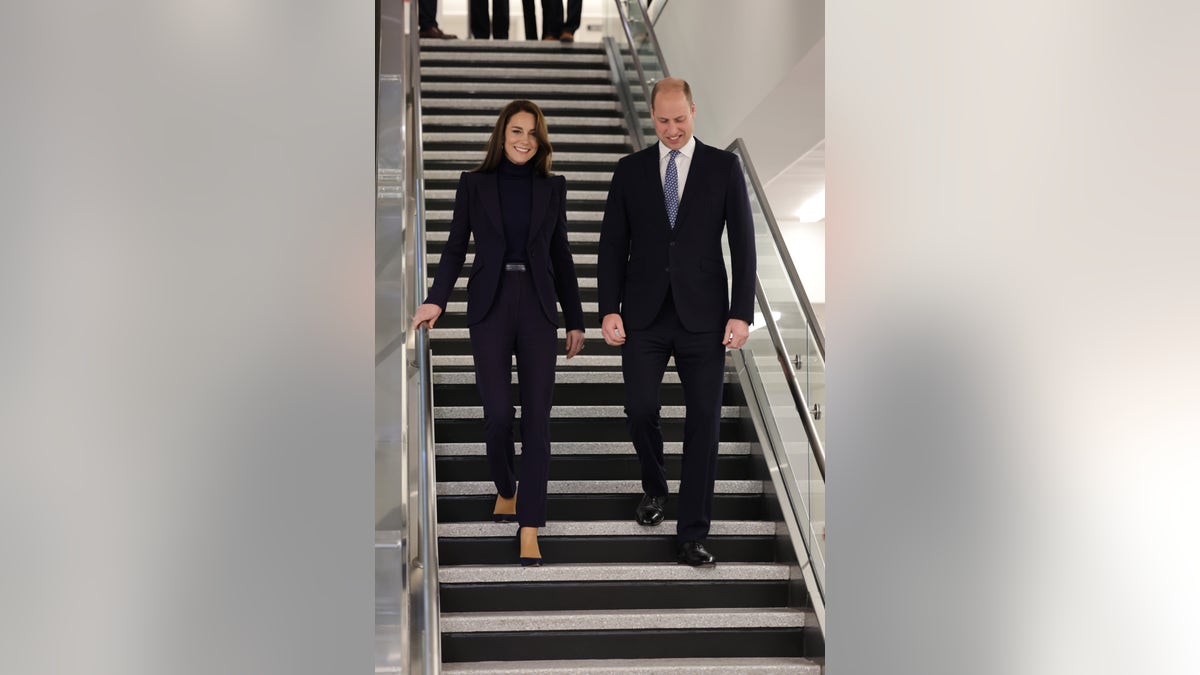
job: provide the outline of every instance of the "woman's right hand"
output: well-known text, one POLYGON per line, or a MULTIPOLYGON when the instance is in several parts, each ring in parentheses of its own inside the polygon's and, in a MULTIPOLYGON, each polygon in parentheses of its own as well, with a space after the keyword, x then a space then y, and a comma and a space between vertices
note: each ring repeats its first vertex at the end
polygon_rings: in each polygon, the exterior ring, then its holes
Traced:
POLYGON ((431 329, 433 328, 436 321, 442 313, 442 308, 436 304, 426 303, 419 306, 414 316, 411 329, 416 330, 420 325, 424 325, 431 329))

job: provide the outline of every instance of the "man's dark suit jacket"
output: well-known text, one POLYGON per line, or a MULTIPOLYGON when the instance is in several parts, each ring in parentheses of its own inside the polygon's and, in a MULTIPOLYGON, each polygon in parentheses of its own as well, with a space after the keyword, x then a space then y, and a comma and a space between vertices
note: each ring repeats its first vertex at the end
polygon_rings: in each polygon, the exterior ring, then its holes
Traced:
MULTIPOLYGON (((464 172, 460 178, 450 230, 433 282, 425 302, 438 305, 444 309, 463 266, 470 237, 475 239, 475 256, 468 284, 467 322, 469 326, 480 322, 491 308, 504 268, 506 241, 496 173, 464 172)), ((568 242, 566 224, 566 185, 563 176, 542 177, 535 174, 532 178, 531 220, 527 248, 528 266, 542 310, 551 323, 558 325, 557 301, 561 302, 567 330, 584 329, 583 313, 574 265, 568 242)))
POLYGON ((599 317, 619 312, 627 329, 636 330, 648 326, 657 315, 670 288, 679 319, 688 332, 723 331, 730 317, 753 323, 756 264, 752 216, 743 173, 736 155, 697 142, 679 206, 674 230, 670 228, 659 170, 659 144, 621 158, 613 175, 602 226, 598 265, 599 317), (732 262, 732 303, 721 246, 722 230, 727 228, 732 262))

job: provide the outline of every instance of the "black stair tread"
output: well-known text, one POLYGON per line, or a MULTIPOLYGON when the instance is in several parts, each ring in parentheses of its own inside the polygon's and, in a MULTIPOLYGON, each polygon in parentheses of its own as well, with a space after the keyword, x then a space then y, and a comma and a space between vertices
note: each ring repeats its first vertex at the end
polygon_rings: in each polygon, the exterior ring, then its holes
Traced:
POLYGON ((718 607, 786 607, 788 600, 788 580, 767 580, 695 581, 614 581, 439 584, 442 612, 497 611, 534 611, 584 609, 660 609, 718 607))
MULTIPOLYGON (((550 494, 547 498, 547 510, 549 519, 563 521, 590 520, 618 520, 631 519, 642 495, 603 495, 550 494)), ((474 522, 491 517, 495 502, 495 495, 439 495, 437 499, 438 522, 474 522)), ((714 520, 763 520, 768 514, 765 496, 761 494, 714 494, 712 516, 714 520)), ((665 517, 670 520, 678 518, 677 500, 671 498, 666 505, 665 517)))
MULTIPOLYGON (((554 456, 549 465, 549 480, 622 479, 640 479, 641 473, 640 462, 631 450, 628 455, 570 455, 554 456)), ((439 481, 477 481, 490 480, 489 465, 485 456, 455 456, 436 458, 436 474, 439 481)), ((717 462, 717 480, 746 480, 757 479, 752 455, 719 455, 717 462)), ((668 477, 677 479, 681 472, 682 455, 663 455, 668 477)), ((519 471, 521 461, 518 454, 516 465, 519 471)))
MULTIPOLYGON (((674 560, 677 544, 674 530, 667 531, 657 526, 662 532, 656 536, 610 537, 539 537, 539 548, 544 558, 555 563, 649 563, 674 560)), ((438 547, 439 564, 451 565, 491 564, 495 565, 516 564, 519 547, 514 535, 513 539, 489 538, 439 538, 438 547)), ((775 535, 749 537, 710 537, 706 545, 721 562, 775 562, 775 535)))
MULTIPOLYGON (((550 437, 554 443, 577 441, 629 441, 625 418, 572 419, 554 417, 550 421, 550 437)), ((479 442, 484 440, 482 420, 456 419, 435 419, 435 437, 438 442, 479 442)), ((747 432, 740 420, 725 418, 721 423, 719 438, 721 442, 748 440, 747 432)), ((683 439, 684 421, 680 419, 665 419, 660 422, 665 441, 679 441, 683 439)), ((514 440, 520 442, 519 424, 514 424, 514 440)))
MULTIPOLYGON (((625 631, 617 630, 470 633, 442 632, 443 662, 495 660, 633 658, 702 657, 823 656, 823 645, 815 628, 792 628, 722 629, 688 630, 650 629, 625 631), (810 635, 815 632, 818 637, 814 640, 810 635)), ((683 610, 671 610, 663 618, 663 625, 670 625, 671 617, 683 610)))
POLYGON ((670 658, 617 659, 607 658, 590 660, 578 659, 563 660, 456 663, 443 664, 442 672, 448 675, 583 675, 729 675, 733 673, 740 675, 824 675, 824 659, 800 657, 740 657, 736 658, 670 658))

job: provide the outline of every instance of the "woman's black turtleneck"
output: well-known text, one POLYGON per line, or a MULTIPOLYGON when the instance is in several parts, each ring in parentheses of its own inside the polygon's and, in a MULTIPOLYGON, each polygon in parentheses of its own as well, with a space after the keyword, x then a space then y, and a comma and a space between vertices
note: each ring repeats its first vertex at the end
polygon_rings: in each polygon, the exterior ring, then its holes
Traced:
POLYGON ((505 262, 528 262, 526 247, 530 227, 532 194, 533 161, 520 165, 513 163, 505 156, 497 170, 499 195, 506 241, 505 262))

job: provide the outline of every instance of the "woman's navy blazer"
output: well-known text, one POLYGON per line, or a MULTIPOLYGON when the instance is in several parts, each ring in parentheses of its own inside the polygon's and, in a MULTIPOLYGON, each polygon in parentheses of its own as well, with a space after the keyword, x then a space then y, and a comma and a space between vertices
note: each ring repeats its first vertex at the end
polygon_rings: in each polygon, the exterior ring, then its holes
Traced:
MULTIPOLYGON (((473 236, 475 243, 475 256, 468 283, 467 324, 472 326, 482 320, 491 309, 504 267, 506 240, 499 195, 498 178, 496 172, 464 172, 460 178, 450 230, 433 282, 425 302, 438 305, 444 310, 464 263, 469 240, 473 236)), ((540 177, 535 173, 532 179, 531 220, 527 244, 528 266, 541 308, 550 322, 559 326, 556 304, 561 304, 567 330, 585 329, 578 283, 568 241, 566 221, 566 184, 563 176, 540 177)))

